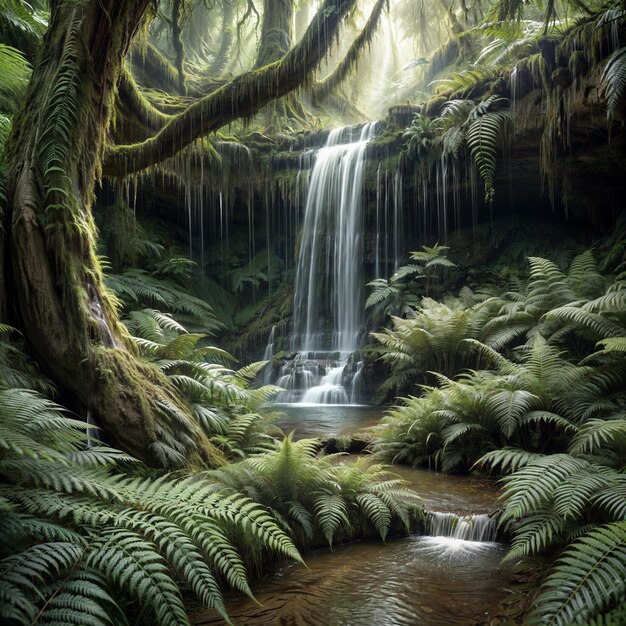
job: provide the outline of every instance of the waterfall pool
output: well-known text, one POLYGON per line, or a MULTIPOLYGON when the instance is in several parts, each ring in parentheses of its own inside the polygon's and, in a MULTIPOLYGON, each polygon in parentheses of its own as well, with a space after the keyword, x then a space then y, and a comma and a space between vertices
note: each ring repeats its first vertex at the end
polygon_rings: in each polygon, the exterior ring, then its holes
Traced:
MULTIPOLYGON (((228 603, 227 609, 234 624, 259 626, 276 624, 326 626, 470 626, 495 614, 499 602, 505 597, 508 580, 507 570, 499 563, 504 554, 504 547, 495 543, 464 542, 452 548, 436 538, 421 536, 412 536, 404 539, 383 543, 361 543, 335 548, 333 552, 320 551, 306 555, 307 570, 303 566, 289 565, 280 568, 253 590, 260 605, 246 598, 228 603)), ((196 617, 194 623, 198 625, 223 624, 222 620, 207 613, 196 617)))
POLYGON ((300 439, 314 437, 341 436, 350 435, 359 429, 375 425, 380 421, 382 414, 381 408, 367 405, 286 403, 282 404, 278 403, 274 407, 282 414, 274 423, 286 433, 294 432, 294 439, 300 439))
MULTIPOLYGON (((498 612, 498 605, 507 595, 511 572, 500 562, 506 551, 505 545, 491 541, 469 541, 452 537, 413 535, 386 542, 362 542, 304 554, 307 568, 294 564, 279 566, 252 588, 259 605, 246 597, 231 595, 227 601, 227 609, 235 625, 266 626, 277 624, 319 626, 470 626, 485 623, 498 612)), ((422 494, 427 509, 481 514, 494 508, 497 494, 492 482, 448 476, 428 471, 403 467, 398 473, 409 480, 411 486, 422 494)), ((225 623, 211 611, 195 615, 194 624, 207 626, 225 623)), ((346 456, 344 462, 350 462, 352 456, 346 456)))

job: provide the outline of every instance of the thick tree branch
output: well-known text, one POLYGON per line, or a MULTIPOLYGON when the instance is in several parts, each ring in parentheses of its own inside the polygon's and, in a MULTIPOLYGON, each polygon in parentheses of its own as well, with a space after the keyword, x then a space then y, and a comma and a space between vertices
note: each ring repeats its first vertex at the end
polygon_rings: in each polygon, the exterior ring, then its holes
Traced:
POLYGON ((363 29, 355 39, 343 59, 325 79, 315 84, 311 91, 311 96, 314 104, 322 101, 343 82, 348 75, 350 71, 357 63, 361 53, 365 46, 370 42, 376 31, 382 14, 385 7, 388 7, 388 0, 378 0, 374 6, 367 22, 363 29))
POLYGON ((155 108, 139 90, 128 70, 124 68, 120 74, 116 106, 118 110, 113 134, 115 141, 124 141, 131 142, 142 141, 157 132, 167 124, 171 117, 155 108))
POLYGON ((302 39, 283 59, 257 70, 252 70, 237 77, 216 92, 192 104, 187 110, 173 118, 157 135, 139 144, 111 147, 105 154, 103 173, 109 176, 120 176, 141 170, 171 157, 197 139, 220 128, 236 119, 249 117, 269 102, 285 95, 305 83, 327 52, 339 29, 342 20, 355 5, 356 0, 325 0, 302 39))

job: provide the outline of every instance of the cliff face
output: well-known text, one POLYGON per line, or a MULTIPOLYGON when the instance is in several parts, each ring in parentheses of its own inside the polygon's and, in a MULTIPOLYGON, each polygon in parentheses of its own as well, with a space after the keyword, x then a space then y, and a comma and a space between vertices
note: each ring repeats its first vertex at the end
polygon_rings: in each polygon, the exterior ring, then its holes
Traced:
MULTIPOLYGON (((626 133, 623 126, 623 109, 617 111, 612 125, 608 125, 602 75, 609 49, 601 39, 593 53, 580 51, 581 43, 545 39, 536 54, 520 60, 496 78, 478 82, 470 89, 437 95, 421 105, 394 105, 385 119, 379 122, 374 139, 367 145, 363 192, 363 220, 357 235, 363 240, 361 286, 376 277, 388 277, 398 265, 406 263, 407 253, 425 243, 461 241, 454 233, 470 229, 462 243, 464 263, 486 262, 490 252, 480 249, 471 231, 500 218, 513 218, 525 223, 546 220, 585 244, 610 229, 623 207, 626 194, 626 133), (424 151, 411 148, 406 132, 417 113, 437 126, 447 102, 464 99, 479 102, 491 96, 512 109, 515 115, 499 134, 495 154, 494 194, 486 202, 484 186, 465 137, 454 154, 442 154, 440 140, 424 151)), ((209 278, 231 294, 229 301, 219 300, 218 306, 228 307, 230 338, 228 347, 246 359, 260 358, 273 325, 283 337, 289 332, 296 267, 308 181, 316 150, 327 141, 329 129, 277 138, 258 132, 250 133, 239 142, 215 142, 217 157, 214 161, 192 154, 169 164, 169 176, 155 172, 147 184, 138 182, 137 207, 168 222, 209 278)), ((278 352, 288 345, 279 339, 275 347, 278 352)))

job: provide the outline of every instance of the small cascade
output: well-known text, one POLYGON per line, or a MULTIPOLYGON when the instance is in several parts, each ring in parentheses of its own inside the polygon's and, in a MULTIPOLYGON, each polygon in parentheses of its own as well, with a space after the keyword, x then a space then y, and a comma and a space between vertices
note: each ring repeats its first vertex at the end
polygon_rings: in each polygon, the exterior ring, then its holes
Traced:
POLYGON ((444 537, 458 540, 478 542, 495 542, 497 535, 497 518, 488 514, 462 515, 446 512, 429 512, 427 519, 427 530, 428 534, 434 537, 444 537))
POLYGON ((86 418, 85 420, 87 425, 86 434, 86 447, 89 448, 95 447, 97 444, 99 433, 99 429, 91 413, 91 409, 87 409, 86 414, 86 418))
POLYGON ((307 390, 302 399, 302 403, 309 404, 348 404, 349 400, 348 395, 342 383, 345 366, 340 366, 328 368, 326 375, 321 378, 320 384, 307 390))
POLYGON ((358 404, 361 396, 362 361, 356 360, 355 354, 347 353, 339 353, 316 352, 312 353, 297 353, 293 359, 286 360, 282 363, 275 384, 286 389, 277 396, 276 401, 282 403, 322 404, 330 405, 343 404, 358 404))
POLYGON ((263 361, 267 361, 269 366, 265 366, 263 374, 263 383, 267 384, 271 383, 272 372, 271 361, 275 353, 275 345, 276 325, 273 325, 269 336, 268 342, 265 349, 263 357, 263 361))

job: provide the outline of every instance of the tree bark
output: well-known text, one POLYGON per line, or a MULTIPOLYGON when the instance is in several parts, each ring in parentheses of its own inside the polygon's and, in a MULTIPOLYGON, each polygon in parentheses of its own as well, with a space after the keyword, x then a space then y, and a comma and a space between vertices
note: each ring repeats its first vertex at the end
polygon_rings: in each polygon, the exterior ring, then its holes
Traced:
POLYGON ((89 412, 113 444, 154 465, 154 450, 170 435, 180 438, 181 432, 196 443, 187 450, 189 457, 217 464, 221 456, 190 418, 191 414, 159 371, 138 359, 103 283, 103 276, 95 251, 96 232, 91 212, 95 183, 100 174, 101 157, 114 103, 114 95, 124 56, 150 0, 90 0, 86 2, 52 2, 50 24, 30 84, 25 105, 16 116, 8 148, 9 167, 5 240, 7 268, 14 298, 15 318, 39 363, 64 392, 70 395, 84 413, 89 412))

